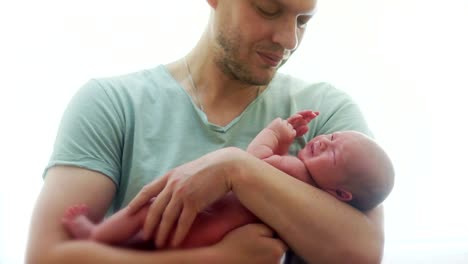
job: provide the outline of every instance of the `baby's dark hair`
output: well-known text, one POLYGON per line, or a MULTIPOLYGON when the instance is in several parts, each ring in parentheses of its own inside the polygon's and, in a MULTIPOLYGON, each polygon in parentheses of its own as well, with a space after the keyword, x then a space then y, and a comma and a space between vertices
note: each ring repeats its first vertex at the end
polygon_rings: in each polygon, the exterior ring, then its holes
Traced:
POLYGON ((375 166, 365 167, 350 173, 348 180, 345 184, 350 190, 353 196, 351 200, 347 202, 360 211, 367 211, 377 206, 387 198, 394 186, 394 167, 389 157, 381 147, 374 141, 370 139, 361 143, 366 144, 370 147, 368 152, 366 152, 366 162, 369 162, 375 166))
MULTIPOLYGON (((355 191, 352 191, 353 197, 348 203, 352 206, 361 211, 367 211, 374 208, 383 202, 388 196, 393 188, 393 183, 394 175, 393 170, 386 173, 387 181, 383 182, 373 181, 362 181, 360 187, 355 189, 355 191)), ((364 178, 370 178, 369 176, 364 178)))

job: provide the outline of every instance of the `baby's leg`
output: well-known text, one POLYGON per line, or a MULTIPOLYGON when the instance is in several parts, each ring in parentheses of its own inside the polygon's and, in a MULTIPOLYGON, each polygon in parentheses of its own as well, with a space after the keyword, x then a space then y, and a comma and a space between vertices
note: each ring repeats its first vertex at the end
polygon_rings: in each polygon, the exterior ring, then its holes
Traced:
POLYGON ((221 199, 214 203, 209 209, 198 214, 188 234, 181 247, 186 248, 200 247, 205 246, 212 245, 218 242, 229 232, 241 226, 258 221, 257 217, 254 215, 241 204, 233 193, 229 193, 221 199))
POLYGON ((148 211, 149 205, 147 205, 140 209, 137 213, 133 215, 129 215, 126 208, 124 208, 105 220, 95 227, 90 237, 92 240, 101 242, 109 244, 121 244, 126 243, 130 241, 135 242, 135 237, 139 232, 143 225, 148 211))
POLYGON ((76 205, 67 209, 62 219, 62 223, 71 236, 78 239, 89 239, 92 233, 96 226, 96 225, 89 220, 87 216, 88 212, 88 207, 85 205, 76 205))
POLYGON ((74 238, 83 239, 89 239, 108 244, 126 244, 130 242, 134 243, 139 242, 134 238, 139 232, 144 222, 149 206, 149 204, 133 215, 128 215, 126 207, 99 224, 94 224, 87 216, 89 208, 85 205, 77 205, 69 208, 62 219, 62 222, 67 230, 74 238))

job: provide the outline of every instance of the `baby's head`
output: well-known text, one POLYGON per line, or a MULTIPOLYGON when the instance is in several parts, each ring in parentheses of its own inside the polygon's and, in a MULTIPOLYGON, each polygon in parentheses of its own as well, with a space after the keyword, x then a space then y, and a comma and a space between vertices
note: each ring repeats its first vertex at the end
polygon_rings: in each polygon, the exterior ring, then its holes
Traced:
POLYGON ((393 188, 394 178, 394 170, 391 161, 385 152, 375 141, 363 134, 355 131, 344 131, 326 135, 321 135, 314 138, 299 153, 298 157, 302 160, 317 186, 341 200, 350 204, 359 210, 366 211, 380 204, 388 195, 393 188))

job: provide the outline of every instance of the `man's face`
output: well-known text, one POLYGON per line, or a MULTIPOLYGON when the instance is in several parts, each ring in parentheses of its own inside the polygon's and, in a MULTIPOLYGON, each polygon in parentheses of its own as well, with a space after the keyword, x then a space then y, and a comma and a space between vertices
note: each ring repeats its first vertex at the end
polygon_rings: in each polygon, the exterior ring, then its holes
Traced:
POLYGON ((306 24, 311 17, 315 7, 316 0, 220 0, 216 8, 215 21, 213 27, 215 38, 215 62, 224 73, 231 78, 252 85, 265 85, 269 83, 280 66, 286 62, 289 56, 295 50, 302 39, 306 24))

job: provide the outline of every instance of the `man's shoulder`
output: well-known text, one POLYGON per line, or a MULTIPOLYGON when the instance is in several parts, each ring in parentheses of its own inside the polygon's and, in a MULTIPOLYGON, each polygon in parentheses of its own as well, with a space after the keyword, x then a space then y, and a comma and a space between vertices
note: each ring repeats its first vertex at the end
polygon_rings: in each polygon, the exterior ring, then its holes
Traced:
MULTIPOLYGON (((326 82, 309 82, 284 74, 279 74, 275 78, 276 93, 282 95, 283 103, 287 104, 287 100, 293 102, 285 107, 297 111, 306 109, 310 109, 321 112, 319 116, 311 124, 307 139, 309 140, 313 137, 320 134, 328 134, 335 131, 354 130, 362 132, 368 135, 372 134, 369 129, 362 113, 358 105, 348 93, 335 87, 331 84, 326 82), (286 89, 289 93, 289 97, 284 95, 286 89)), ((280 100, 278 96, 275 100, 280 100)))
POLYGON ((105 88, 115 88, 126 89, 144 86, 157 84, 158 83, 166 82, 169 76, 163 65, 159 65, 153 68, 145 69, 125 74, 118 75, 106 77, 93 78, 94 81, 105 88))
POLYGON ((90 80, 86 86, 92 86, 89 88, 102 90, 111 100, 140 102, 141 100, 145 101, 150 100, 150 101, 166 96, 170 96, 171 93, 177 92, 177 84, 163 65, 160 65, 153 68, 138 71, 126 74, 104 77, 94 78, 90 80))

